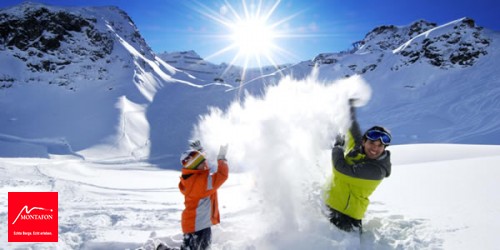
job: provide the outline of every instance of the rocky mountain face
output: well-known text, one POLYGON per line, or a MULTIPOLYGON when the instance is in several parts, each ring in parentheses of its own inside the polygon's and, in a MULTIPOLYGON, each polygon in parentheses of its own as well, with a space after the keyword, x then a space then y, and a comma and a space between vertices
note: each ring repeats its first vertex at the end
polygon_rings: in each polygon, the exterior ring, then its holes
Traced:
POLYGON ((410 26, 397 27, 393 25, 386 25, 377 27, 370 31, 360 43, 363 49, 370 51, 383 50, 394 50, 402 44, 423 33, 433 28, 437 27, 437 24, 435 23, 428 22, 424 20, 420 20, 408 25, 410 26))
POLYGON ((411 39, 400 47, 395 52, 406 58, 401 60, 405 66, 411 65, 421 59, 425 62, 437 67, 445 69, 456 67, 466 67, 474 65, 479 57, 487 54, 486 48, 490 45, 491 41, 481 32, 483 28, 476 26, 474 20, 469 18, 465 18, 458 22, 450 23, 446 32, 439 32, 429 35, 432 31, 426 31, 411 39))
POLYGON ((128 15, 117 7, 66 9, 28 2, 17 6, 0 11, 0 54, 13 57, 15 62, 26 69, 26 74, 16 75, 0 68, 0 86, 7 87, 15 83, 42 82, 64 86, 70 85, 75 79, 110 80, 109 64, 118 62, 125 67, 131 67, 130 59, 116 53, 117 37, 121 37, 130 43, 143 55, 149 58, 153 58, 152 51, 141 36, 128 15))
MULTIPOLYGON (((140 34, 130 17, 124 12, 116 7, 59 7, 27 2, 22 4, 0 10, 0 107, 0 157, 46 157, 50 154, 72 154, 96 147, 105 147, 110 156, 134 155, 137 159, 149 154, 149 131, 154 119, 146 119, 146 109, 163 84, 175 82, 171 76, 178 71, 157 58, 140 34)), ((92 152, 86 152, 81 154, 88 157, 92 152)))
POLYGON ((474 65, 478 58, 488 53, 486 49, 491 43, 490 39, 482 32, 483 28, 476 26, 475 21, 470 18, 464 18, 438 27, 436 24, 421 20, 413 23, 408 26, 400 27, 391 25, 376 27, 366 35, 364 39, 355 43, 356 48, 351 51, 336 53, 328 53, 320 54, 313 59, 313 63, 320 64, 334 64, 340 61, 349 61, 350 55, 361 55, 372 54, 370 58, 366 57, 364 61, 358 62, 352 64, 344 65, 350 70, 346 70, 345 75, 360 74, 375 70, 382 63, 387 63, 384 59, 387 53, 395 55, 399 59, 395 62, 391 62, 391 70, 396 71, 402 67, 407 67, 417 63, 425 63, 443 69, 448 69, 458 67, 462 68, 474 65))
POLYGON ((17 49, 28 53, 24 54, 19 52, 13 54, 18 58, 24 61, 33 56, 43 58, 45 54, 56 56, 60 56, 58 62, 47 60, 42 60, 40 64, 29 64, 28 66, 33 72, 42 70, 47 71, 55 71, 64 68, 64 65, 71 64, 71 55, 88 56, 92 62, 103 58, 111 53, 113 49, 113 43, 109 34, 100 32, 95 29, 96 19, 86 18, 62 11, 53 12, 43 7, 38 9, 27 8, 24 13, 24 17, 20 19, 5 13, 0 14, 2 22, 0 24, 0 41, 4 48, 11 50, 17 49), (80 44, 76 46, 68 46, 67 50, 62 50, 61 44, 71 45, 76 43, 80 44), (82 40, 86 42, 87 48, 80 47, 82 40))
POLYGON ((436 27, 438 25, 435 23, 428 22, 424 20, 419 20, 407 26, 399 27, 392 25, 385 25, 377 27, 370 31, 360 43, 363 49, 370 51, 383 50, 393 50, 397 48, 402 44, 427 31, 436 27))

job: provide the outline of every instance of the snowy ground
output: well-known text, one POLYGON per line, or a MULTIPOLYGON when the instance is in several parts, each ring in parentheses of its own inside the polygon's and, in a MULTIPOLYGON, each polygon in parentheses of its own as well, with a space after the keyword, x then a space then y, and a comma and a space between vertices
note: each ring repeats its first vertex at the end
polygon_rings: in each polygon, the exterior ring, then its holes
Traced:
MULTIPOLYGON (((0 229, 0 249, 133 249, 147 243, 150 238, 163 240, 172 246, 180 245, 180 216, 183 206, 183 199, 177 187, 180 172, 158 169, 139 163, 90 162, 75 158, 35 159, 16 158, 1 158, 0 163, 1 174, 0 181, 0 220, 5 223, 0 229), (7 243, 7 191, 57 191, 59 195, 59 243, 7 243)), ((500 201, 496 199, 499 186, 500 169, 495 166, 500 159, 500 146, 435 144, 405 145, 390 147, 394 163, 392 176, 384 181, 372 197, 372 202, 364 221, 364 232, 361 243, 361 249, 497 249, 495 236, 496 228, 500 221, 500 201)), ((265 206, 268 201, 260 194, 258 178, 251 172, 233 174, 220 190, 219 197, 222 220, 221 225, 213 227, 213 249, 357 249, 359 244, 354 236, 340 232, 329 225, 321 210, 319 192, 320 183, 301 183, 310 200, 306 211, 290 206, 288 210, 265 206), (296 219, 283 221, 279 217, 296 219)), ((294 198, 294 194, 282 193, 285 198, 294 198)), ((328 162, 328 152, 324 152, 324 160, 328 162)), ((292 201, 286 205, 298 205, 292 201)))
MULTIPOLYGON (((334 84, 318 84, 312 78, 297 82, 288 78, 276 86, 270 87, 262 98, 247 97, 242 103, 234 103, 225 111, 214 109, 200 119, 192 135, 201 139, 211 164, 220 144, 229 143, 228 159, 230 167, 230 177, 219 191, 219 203, 222 223, 213 227, 213 249, 462 249, 498 249, 495 236, 500 220, 500 200, 496 199, 500 184, 500 170, 497 166, 500 159, 500 146, 452 144, 412 144, 391 146, 393 168, 392 175, 382 183, 373 195, 371 204, 363 222, 364 232, 360 240, 356 235, 342 232, 331 226, 324 214, 321 192, 331 174, 330 145, 336 133, 344 131, 349 124, 347 99, 357 97, 361 106, 369 100, 371 89, 360 78, 350 78, 334 84)), ((0 158, 0 225, 0 249, 134 249, 161 240, 172 246, 179 246, 182 238, 180 220, 184 200, 178 189, 180 171, 164 169, 132 158, 111 158, 107 151, 92 147, 92 160, 82 151, 66 155, 52 155, 48 158, 0 158), (8 192, 19 192, 58 191, 59 209, 59 241, 55 243, 7 243, 7 205, 8 192)), ((37 141, 49 147, 51 142, 37 141)))

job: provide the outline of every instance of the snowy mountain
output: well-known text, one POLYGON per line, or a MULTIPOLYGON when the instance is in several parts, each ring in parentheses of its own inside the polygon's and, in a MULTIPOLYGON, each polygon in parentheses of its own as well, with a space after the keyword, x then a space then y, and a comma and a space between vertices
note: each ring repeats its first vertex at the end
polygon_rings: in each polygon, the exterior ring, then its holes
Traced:
POLYGON ((213 249, 497 249, 495 231, 500 221, 500 204, 494 198, 499 187, 498 176, 499 145, 461 145, 462 144, 497 144, 500 137, 500 80, 498 68, 500 33, 480 27, 469 17, 439 25, 420 20, 406 26, 383 26, 374 28, 349 51, 320 53, 315 58, 295 64, 244 70, 227 64, 214 65, 192 51, 155 54, 149 47, 127 14, 115 7, 64 8, 31 3, 0 10, 0 211, 0 221, 7 221, 8 192, 54 191, 59 195, 59 237, 56 243, 7 243, 7 226, 0 227, 0 249, 133 249, 159 239, 175 247, 181 243, 180 220, 184 200, 177 187, 179 175, 178 157, 190 137, 201 138, 211 163, 220 144, 229 142, 230 179, 218 192, 222 224, 213 228, 213 249), (363 129, 377 123, 392 129, 395 145, 389 147, 393 156, 393 173, 374 194, 363 223, 364 231, 361 239, 338 231, 326 219, 321 208, 321 188, 332 173, 329 152, 331 140, 349 124, 347 98, 359 98, 358 117, 363 129))
POLYGON ((174 52, 170 53, 166 52, 157 55, 169 65, 175 66, 175 68, 194 75, 199 79, 203 81, 221 83, 226 83, 231 87, 238 86, 247 79, 253 79, 262 75, 266 75, 275 73, 277 69, 281 69, 291 66, 289 65, 278 65, 277 68, 273 66, 268 66, 261 68, 257 68, 243 69, 242 67, 231 65, 224 63, 216 65, 205 60, 199 56, 196 52, 191 50, 192 51, 174 52))
POLYGON ((374 94, 370 104, 360 110, 360 120, 364 123, 383 123, 394 131, 396 143, 442 142, 495 144, 500 136, 499 123, 489 115, 498 113, 498 82, 495 69, 495 59, 497 55, 498 33, 477 27, 472 19, 464 18, 441 26, 421 20, 405 27, 383 26, 373 29, 352 51, 319 54, 316 58, 293 65, 244 70, 239 67, 225 64, 215 65, 204 60, 193 51, 155 54, 143 39, 130 18, 116 7, 92 8, 62 8, 27 2, 21 5, 1 10, 0 81, 3 109, 0 113, 0 155, 5 157, 20 156, 47 157, 51 154, 74 154, 91 159, 96 151, 106 150, 110 158, 146 160, 168 168, 177 162, 177 156, 184 148, 184 143, 190 136, 199 116, 207 112, 210 105, 224 109, 235 99, 240 99, 244 92, 260 95, 268 85, 276 84, 287 74, 301 80, 310 75, 315 64, 318 68, 320 80, 340 79, 359 74, 372 86, 374 94), (459 127, 461 134, 448 134, 442 131, 450 126, 459 127), (446 100, 439 94, 448 91, 446 100))
POLYGON ((406 27, 386 26, 378 27, 368 33, 364 39, 355 43, 358 47, 351 51, 335 53, 322 53, 312 60, 299 63, 271 76, 265 77, 264 81, 277 82, 281 75, 292 75, 300 80, 306 78, 315 64, 319 67, 319 78, 323 80, 340 79, 356 75, 362 76, 371 86, 373 93, 369 104, 360 109, 360 119, 362 124, 383 124, 392 129, 396 143, 432 143, 439 142, 489 144, 497 144, 500 137, 498 119, 491 117, 500 113, 500 107, 498 103, 500 82, 497 76, 499 33, 479 27, 469 18, 463 18, 440 26, 424 21, 418 21, 406 27))
MULTIPOLYGON (((18 71, 3 71, 3 81, 15 83, 35 83, 40 82, 65 86, 69 89, 77 88, 75 80, 104 81, 110 78, 110 69, 109 64, 117 64, 118 68, 112 70, 118 70, 129 66, 125 56, 117 46, 116 41, 119 37, 124 40, 146 58, 150 60, 154 59, 151 49, 142 38, 130 18, 122 11, 114 7, 95 9, 90 8, 82 9, 66 9, 27 2, 20 5, 2 11, 2 55, 15 63, 18 71), (32 74, 21 74, 29 71, 32 74)), ((8 83, 3 85, 4 89, 9 87, 8 83)))
POLYGON ((27 2, 7 9, 0 10, 1 19, 0 56, 1 60, 0 79, 1 103, 4 108, 0 112, 0 155, 11 157, 27 156, 48 157, 49 154, 74 154, 91 158, 93 149, 108 151, 110 158, 127 156, 137 159, 147 158, 149 154, 151 120, 146 117, 148 108, 158 91, 164 86, 170 84, 178 84, 200 87, 194 83, 184 81, 178 79, 189 79, 188 75, 175 69, 161 60, 152 52, 127 14, 115 7, 85 8, 62 8, 27 2))
MULTIPOLYGON (((404 27, 388 26, 378 27, 369 32, 363 40, 356 42, 356 48, 350 51, 320 54, 312 60, 281 68, 274 72, 264 72, 260 78, 254 70, 252 77, 246 77, 246 81, 241 82, 244 90, 257 95, 263 91, 267 85, 276 83, 286 75, 291 75, 298 79, 304 79, 310 75, 314 66, 318 67, 320 79, 327 81, 360 75, 370 84, 373 90, 373 97, 368 105, 360 109, 360 119, 363 124, 386 124, 395 134, 395 143, 430 143, 441 142, 487 144, 497 144, 500 137, 499 122, 490 115, 500 113, 500 107, 496 101, 500 97, 498 89, 497 64, 499 33, 479 27, 469 18, 463 18, 440 26, 421 20, 404 27), (451 127, 456 128, 460 133, 447 129, 451 127)), ((179 53, 171 57, 162 57, 176 67, 180 67, 190 71, 194 75, 202 79, 205 70, 193 70, 180 60, 172 60, 173 57, 182 58, 179 53)), ((198 68, 207 63, 199 59, 199 63, 192 63, 198 68)), ((231 74, 227 74, 231 85, 238 82, 231 82, 231 74)), ((220 79, 224 74, 216 73, 220 79)), ((200 58, 197 54, 192 58, 200 58)), ((194 52, 183 52, 187 54, 194 52)))

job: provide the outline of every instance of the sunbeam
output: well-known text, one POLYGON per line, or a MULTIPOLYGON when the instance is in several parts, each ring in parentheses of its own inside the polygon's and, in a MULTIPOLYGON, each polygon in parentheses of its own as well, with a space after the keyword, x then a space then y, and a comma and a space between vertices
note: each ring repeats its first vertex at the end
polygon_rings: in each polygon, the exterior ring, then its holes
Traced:
POLYGON ((268 65, 280 70, 279 62, 284 60, 277 59, 287 58, 292 61, 298 58, 295 54, 280 46, 278 42, 287 39, 295 39, 305 36, 301 34, 290 32, 289 26, 289 22, 301 12, 295 13, 284 18, 276 18, 281 1, 268 2, 260 0, 256 1, 242 0, 239 5, 225 0, 218 10, 211 8, 200 2, 198 2, 195 10, 203 16, 224 28, 226 33, 217 35, 217 36, 228 43, 205 58, 208 60, 223 54, 232 53, 228 68, 234 65, 238 65, 242 67, 242 79, 241 84, 250 79, 245 79, 245 74, 248 68, 262 68, 268 65))

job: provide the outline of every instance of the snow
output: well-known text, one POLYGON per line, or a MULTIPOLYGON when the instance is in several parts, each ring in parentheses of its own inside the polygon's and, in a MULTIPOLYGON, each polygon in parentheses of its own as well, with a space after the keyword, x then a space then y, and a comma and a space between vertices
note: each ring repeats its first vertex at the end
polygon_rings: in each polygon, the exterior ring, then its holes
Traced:
POLYGON ((374 200, 384 192, 386 197, 395 197, 384 201, 385 205, 390 206, 392 211, 411 218, 421 218, 429 226, 424 230, 442 240, 444 249, 469 249, 473 248, 486 249, 496 249, 495 239, 489 236, 491 228, 500 222, 498 214, 500 202, 495 197, 496 187, 500 173, 494 162, 499 159, 499 146, 472 145, 423 144, 421 145, 408 145, 400 146, 398 154, 394 154, 394 163, 398 165, 398 178, 389 178, 375 195, 374 200), (421 156, 418 160, 414 152, 421 156), (440 152, 438 157, 432 152, 440 152), (406 206, 408 202, 412 206, 406 206))
MULTIPOLYGON (((500 170, 495 167, 500 157, 500 145, 420 144, 395 145, 389 147, 393 157, 393 174, 381 184, 372 197, 370 206, 363 222, 364 230, 361 240, 355 235, 339 231, 328 222, 321 198, 321 190, 331 173, 329 144, 336 131, 345 131, 348 121, 347 98, 360 97, 363 105, 370 98, 371 88, 362 78, 356 77, 327 84, 318 81, 314 75, 302 82, 286 77, 280 84, 269 87, 265 95, 259 98, 248 95, 241 103, 235 102, 225 111, 214 109, 199 120, 193 135, 201 138, 212 163, 219 144, 229 142, 228 158, 231 170, 230 179, 218 190, 222 224, 213 227, 213 249, 468 249, 472 248, 496 249, 496 240, 491 236, 500 221, 500 202, 495 198, 500 170), (329 98, 315 98, 323 94, 329 98)), ((0 241, 3 248, 14 249, 132 249, 149 244, 153 241, 162 241, 174 247, 181 244, 180 215, 183 208, 183 198, 178 189, 180 171, 160 169, 142 161, 110 160, 94 161, 69 155, 51 155, 51 158, 0 158, 0 168, 3 174, 0 178, 0 220, 7 221, 7 193, 19 191, 56 191, 59 195, 59 243, 7 243, 7 227, 0 228, 0 241)), ((133 112, 138 109, 123 99, 124 111, 133 112)), ((105 150, 99 159, 107 159, 105 150)))
MULTIPOLYGON (((492 235, 500 221, 499 213, 500 205, 496 196, 499 172, 495 164, 500 158, 500 146, 435 144, 390 146, 393 156, 394 170, 390 178, 386 179, 372 197, 372 203, 364 220, 364 232, 361 246, 365 249, 496 249, 496 240, 492 235), (425 157, 436 152, 448 152, 444 157, 425 157)), ((183 199, 177 188, 179 171, 160 170, 136 163, 94 163, 78 159, 65 159, 1 158, 0 165, 2 173, 0 199, 2 221, 6 221, 6 211, 7 192, 22 191, 57 191, 59 195, 59 243, 7 243, 6 227, 2 227, 0 237, 1 246, 10 249, 29 247, 33 249, 132 249, 146 243, 151 236, 173 245, 180 244, 180 213, 183 206, 183 199)), ((352 235, 347 235, 334 229, 321 214, 319 201, 316 193, 309 193, 313 197, 307 211, 292 209, 298 197, 309 194, 290 192, 275 185, 282 193, 281 206, 272 208, 261 192, 274 192, 269 186, 261 186, 261 181, 252 173, 231 173, 230 178, 219 191, 219 197, 222 220, 221 225, 213 227, 213 249, 285 249, 326 248, 353 249, 352 235), (280 217, 295 219, 291 221, 280 221, 280 217)), ((316 183, 312 182, 303 183, 304 190, 317 190, 316 183)), ((275 181, 293 183, 291 179, 277 177, 275 181)), ((315 169, 304 167, 301 173, 308 174, 315 169)), ((328 162, 326 151, 323 161, 328 162)), ((287 178, 291 175, 277 175, 287 178)))

